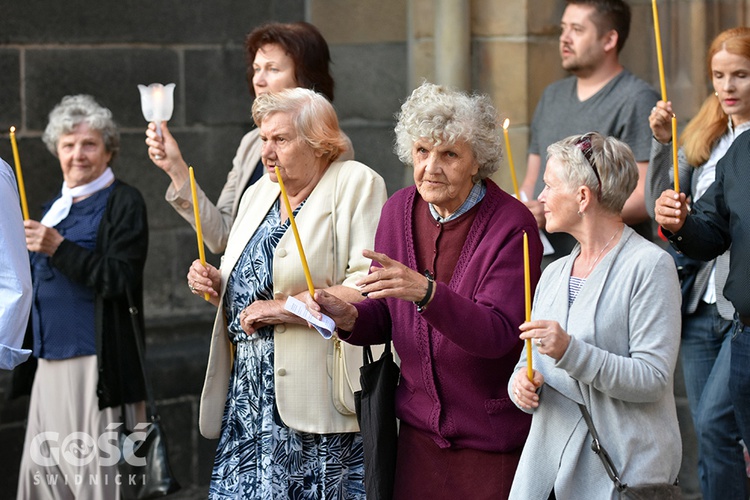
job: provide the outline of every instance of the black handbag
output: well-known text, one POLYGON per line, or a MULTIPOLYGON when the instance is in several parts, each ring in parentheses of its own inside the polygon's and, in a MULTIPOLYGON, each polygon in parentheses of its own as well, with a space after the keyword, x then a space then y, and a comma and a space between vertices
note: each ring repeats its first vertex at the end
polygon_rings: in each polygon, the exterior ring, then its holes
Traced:
POLYGON ((678 479, 674 484, 664 483, 647 484, 632 486, 622 482, 619 476, 619 473, 609 455, 602 445, 599 438, 590 415, 585 405, 579 403, 580 410, 592 436, 592 442, 591 447, 593 452, 599 456, 609 477, 614 483, 620 499, 635 500, 682 500, 682 494, 678 479))
POLYGON ((369 500, 391 500, 394 490, 398 432, 395 408, 395 394, 400 374, 400 370, 393 357, 390 339, 378 361, 373 360, 372 352, 369 346, 363 347, 363 365, 360 369, 361 391, 355 392, 355 408, 363 439, 366 495, 369 500))
MULTIPOLYGON (((122 500, 143 500, 159 498, 178 491, 181 487, 174 477, 169 464, 166 437, 156 407, 150 382, 146 372, 144 352, 137 319, 138 312, 128 289, 128 299, 136 346, 143 375, 147 399, 148 423, 136 425, 136 429, 130 432, 125 427, 119 436, 120 458, 118 465, 121 482, 120 491, 122 500)), ((123 421, 125 420, 125 407, 123 403, 122 409, 123 421)))

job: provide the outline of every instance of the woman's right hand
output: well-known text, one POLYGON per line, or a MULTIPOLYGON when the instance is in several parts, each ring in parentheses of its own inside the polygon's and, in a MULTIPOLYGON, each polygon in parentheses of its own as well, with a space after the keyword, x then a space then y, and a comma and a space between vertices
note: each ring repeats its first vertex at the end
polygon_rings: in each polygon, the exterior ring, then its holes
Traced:
POLYGON ((208 301, 218 307, 219 302, 219 294, 221 283, 221 275, 219 270, 210 264, 203 265, 198 258, 192 264, 187 275, 187 280, 188 286, 193 294, 203 296, 204 293, 208 293, 210 300, 208 301))
POLYGON ((321 312, 333 319, 337 327, 344 331, 352 331, 358 315, 357 309, 352 304, 348 303, 329 293, 324 290, 315 290, 314 302, 307 293, 306 301, 307 307, 317 319, 321 319, 320 314, 321 312))
POLYGON ((662 193, 655 203, 655 221, 664 228, 673 233, 678 232, 684 224, 687 216, 688 210, 686 195, 684 192, 678 193, 673 190, 669 189, 662 193))
POLYGON ((544 378, 542 374, 536 370, 533 370, 533 382, 528 379, 526 367, 516 371, 513 377, 511 386, 512 392, 511 396, 517 405, 522 408, 528 410, 539 407, 539 397, 536 391, 544 382, 544 378))
POLYGON ((155 122, 150 122, 146 131, 146 138, 145 142, 148 147, 148 154, 153 163, 167 173, 172 180, 176 190, 180 189, 184 183, 189 181, 189 173, 187 165, 182 157, 180 149, 176 141, 168 129, 167 122, 161 122, 162 136, 157 133, 157 128, 155 122))
POLYGON ((672 139, 672 134, 671 121, 673 114, 671 101, 666 102, 661 100, 659 100, 654 108, 653 107, 649 119, 649 125, 656 140, 662 144, 668 144, 672 139))

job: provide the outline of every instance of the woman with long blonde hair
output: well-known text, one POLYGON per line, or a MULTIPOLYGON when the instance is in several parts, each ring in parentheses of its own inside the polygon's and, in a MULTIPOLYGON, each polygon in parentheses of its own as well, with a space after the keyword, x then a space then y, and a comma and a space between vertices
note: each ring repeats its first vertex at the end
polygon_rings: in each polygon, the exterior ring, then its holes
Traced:
MULTIPOLYGON (((683 314, 681 355, 688 399, 699 445, 699 478, 704 499, 747 498, 746 474, 739 429, 730 395, 730 353, 734 307, 722 294, 729 267, 729 251, 710 262, 696 262, 690 271, 683 265, 683 314)), ((714 181, 716 174, 716 165, 739 135, 750 128, 750 28, 740 27, 724 31, 716 37, 708 49, 707 64, 714 92, 707 97, 699 111, 682 133, 678 172, 680 188, 694 204, 714 181)), ((653 218, 656 198, 673 184, 671 119, 672 102, 659 101, 652 111, 649 121, 654 137, 646 185, 646 204, 653 218)))

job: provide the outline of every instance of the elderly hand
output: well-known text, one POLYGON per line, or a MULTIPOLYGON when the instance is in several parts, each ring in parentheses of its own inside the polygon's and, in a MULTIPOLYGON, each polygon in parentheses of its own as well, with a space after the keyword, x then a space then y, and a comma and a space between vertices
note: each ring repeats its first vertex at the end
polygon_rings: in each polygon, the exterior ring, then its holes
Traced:
MULTIPOLYGON (((428 279, 422 274, 409 268, 401 263, 390 258, 387 255, 369 250, 363 250, 363 256, 381 264, 382 267, 372 266, 369 275, 356 283, 363 295, 373 299, 393 297, 414 302, 422 301, 428 291, 428 279)), ((433 287, 433 296, 436 287, 433 287)))
MULTIPOLYGON (((240 325, 245 333, 252 334, 264 326, 286 323, 303 321, 300 318, 285 310, 284 305, 285 301, 277 300, 256 300, 240 312, 240 325)), ((308 296, 310 294, 305 292, 308 296)))
POLYGON ((667 102, 659 100, 654 108, 652 108, 649 118, 649 124, 654 137, 659 142, 663 144, 668 144, 672 139, 672 134, 671 121, 673 114, 671 101, 667 102))
POLYGON ((52 257, 64 239, 56 229, 45 226, 36 221, 30 220, 24 221, 26 245, 29 251, 42 253, 52 257))
POLYGON ((564 354, 570 342, 570 336, 562 328, 558 322, 546 320, 536 320, 523 323, 519 328, 521 331, 520 338, 524 340, 529 339, 535 344, 539 353, 549 356, 558 361, 564 354))
POLYGON ((674 234, 682 228, 688 213, 688 206, 685 193, 678 193, 673 190, 669 189, 664 191, 656 201, 655 206, 655 219, 658 224, 674 234))
POLYGON ((533 370, 533 381, 529 380, 527 374, 527 368, 517 370, 513 376, 511 386, 512 392, 511 396, 518 406, 524 409, 531 409, 539 407, 539 397, 536 391, 544 382, 544 378, 542 374, 536 370, 533 370))
POLYGON ((306 301, 308 308, 317 319, 321 319, 321 312, 333 319, 338 329, 351 332, 358 316, 358 310, 351 304, 323 290, 316 290, 314 300, 310 297, 309 292, 306 296, 306 301))
POLYGON ((219 300, 219 294, 221 283, 221 275, 218 269, 207 263, 204 267, 199 259, 195 259, 192 264, 187 275, 187 280, 188 286, 193 294, 203 296, 204 293, 208 293, 212 304, 218 306, 219 300))
POLYGON ((183 159, 178 144, 168 129, 167 122, 161 122, 162 138, 158 135, 155 122, 150 122, 146 134, 147 137, 145 141, 148 147, 148 154, 153 163, 164 171, 171 177, 176 189, 180 189, 184 183, 189 180, 189 174, 187 165, 183 159))

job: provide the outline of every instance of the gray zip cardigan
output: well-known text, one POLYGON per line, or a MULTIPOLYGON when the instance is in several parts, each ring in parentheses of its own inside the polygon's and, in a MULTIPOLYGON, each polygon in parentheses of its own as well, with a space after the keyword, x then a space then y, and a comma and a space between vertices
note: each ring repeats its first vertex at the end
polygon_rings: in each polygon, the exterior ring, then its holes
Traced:
MULTIPOLYGON (((620 241, 602 260, 589 276, 572 305, 568 308, 568 283, 573 263, 580 250, 578 244, 569 256, 558 260, 546 268, 536 289, 532 319, 556 320, 572 337, 568 348, 559 362, 534 350, 533 367, 544 375, 545 382, 540 391, 540 405, 533 413, 531 428, 514 481, 510 497, 516 499, 547 498, 554 487, 557 498, 618 498, 614 487, 597 455, 590 449, 591 437, 576 403, 584 402, 589 410, 602 442, 621 474, 623 481, 631 485, 675 481, 681 464, 681 442, 673 393, 673 378, 680 342, 680 290, 674 263, 669 255, 625 226, 620 241)), ((526 360, 523 354, 515 370, 525 370, 526 360)))

